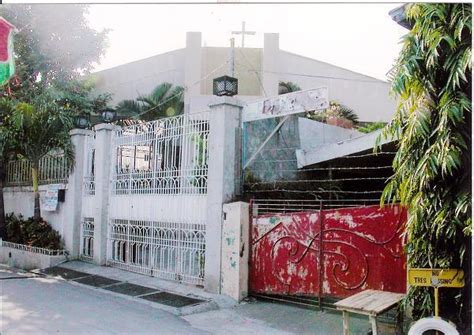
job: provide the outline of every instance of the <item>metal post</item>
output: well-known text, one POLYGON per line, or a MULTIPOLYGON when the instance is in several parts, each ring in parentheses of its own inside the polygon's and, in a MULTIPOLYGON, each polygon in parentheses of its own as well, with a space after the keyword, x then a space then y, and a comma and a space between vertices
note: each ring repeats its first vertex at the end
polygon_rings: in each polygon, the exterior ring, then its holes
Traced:
POLYGON ((231 68, 231 76, 234 77, 235 67, 235 38, 231 38, 230 40, 231 48, 231 60, 230 64, 231 68))
POLYGON ((323 274, 323 251, 322 253, 323 245, 323 216, 324 218, 323 211, 323 202, 321 199, 320 204, 320 215, 319 220, 320 224, 319 239, 318 260, 319 270, 319 274, 318 276, 319 280, 318 291, 319 289, 318 296, 318 301, 319 309, 322 310, 322 296, 323 274))
POLYGON ((435 317, 439 317, 439 296, 438 287, 434 287, 434 291, 435 305, 435 317))

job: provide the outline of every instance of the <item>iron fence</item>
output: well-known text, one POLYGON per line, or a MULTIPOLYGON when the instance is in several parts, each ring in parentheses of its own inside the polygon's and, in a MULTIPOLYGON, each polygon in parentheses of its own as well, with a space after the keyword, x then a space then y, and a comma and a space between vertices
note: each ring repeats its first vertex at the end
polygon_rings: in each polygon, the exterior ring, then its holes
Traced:
POLYGON ((113 136, 112 153, 114 164, 110 194, 110 218, 108 230, 108 242, 107 263, 115 267, 161 278, 199 285, 204 283, 205 227, 205 213, 207 194, 208 165, 209 111, 197 113, 181 115, 149 122, 144 122, 118 129, 113 136))
POLYGON ((37 247, 21 244, 6 241, 2 241, 0 238, 0 246, 7 247, 24 251, 40 254, 51 256, 57 256, 66 255, 68 254, 66 250, 55 250, 37 247))
MULTIPOLYGON (((39 184, 46 184, 67 183, 70 171, 69 167, 70 165, 68 160, 65 156, 58 154, 60 155, 48 155, 42 158, 39 163, 38 174, 38 180, 39 184)), ((21 159, 8 162, 6 169, 6 186, 25 186, 32 185, 31 162, 25 159, 21 159)))
POLYGON ((120 129, 116 133, 114 147, 116 158, 115 164, 116 168, 113 177, 113 193, 118 194, 205 194, 207 190, 208 152, 208 142, 209 132, 208 111, 194 114, 187 114, 134 125, 120 129))
POLYGON ((201 224, 171 223, 167 222, 122 220, 111 220, 109 231, 109 264, 127 270, 161 278, 199 285, 203 284, 204 279, 205 225, 201 224))
POLYGON ((80 251, 80 255, 81 259, 88 261, 92 261, 94 254, 94 246, 93 248, 94 242, 94 218, 85 217, 81 223, 81 236, 80 243, 81 241, 80 251))

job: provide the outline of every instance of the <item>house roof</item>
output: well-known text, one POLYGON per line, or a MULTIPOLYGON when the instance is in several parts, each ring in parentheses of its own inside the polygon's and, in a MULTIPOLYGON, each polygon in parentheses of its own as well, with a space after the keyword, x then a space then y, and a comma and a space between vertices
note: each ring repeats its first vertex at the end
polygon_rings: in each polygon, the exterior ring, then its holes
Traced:
MULTIPOLYGON (((307 150, 302 149, 296 150, 297 162, 298 168, 303 168, 312 165, 351 155, 372 149, 377 145, 377 140, 382 131, 380 130, 357 137, 321 146, 315 149, 307 150)), ((395 142, 396 138, 386 138, 380 140, 379 145, 395 142)))

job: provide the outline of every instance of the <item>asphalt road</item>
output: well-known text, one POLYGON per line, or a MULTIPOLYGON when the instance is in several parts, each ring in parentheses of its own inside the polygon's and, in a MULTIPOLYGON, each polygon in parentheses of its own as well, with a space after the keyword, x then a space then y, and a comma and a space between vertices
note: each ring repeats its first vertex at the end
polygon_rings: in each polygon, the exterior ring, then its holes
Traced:
MULTIPOLYGON (((106 293, 101 290, 61 280, 18 273, 0 266, 0 335, 15 334, 145 334, 220 334, 224 335, 241 334, 272 334, 276 335, 293 334, 311 334, 338 335, 342 333, 342 323, 340 314, 307 310, 286 305, 260 302, 242 304, 233 308, 216 310, 180 317, 160 309, 115 295, 106 293)), ((367 319, 351 318, 351 333, 366 335, 369 325, 367 319)))
POLYGON ((0 334, 7 334, 171 334, 208 334, 208 332, 194 328, 184 319, 167 312, 105 293, 95 289, 74 285, 64 281, 46 278, 26 278, 14 273, 9 273, 3 269, 0 273, 0 334))

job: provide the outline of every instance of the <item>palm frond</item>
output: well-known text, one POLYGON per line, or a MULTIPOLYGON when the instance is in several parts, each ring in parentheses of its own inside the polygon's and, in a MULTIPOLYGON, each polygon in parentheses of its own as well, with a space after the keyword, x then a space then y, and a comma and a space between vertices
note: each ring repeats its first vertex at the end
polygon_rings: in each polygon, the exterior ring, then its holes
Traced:
POLYGON ((301 89, 298 85, 292 82, 288 81, 289 82, 280 81, 279 84, 278 93, 279 95, 294 92, 302 90, 301 89))

